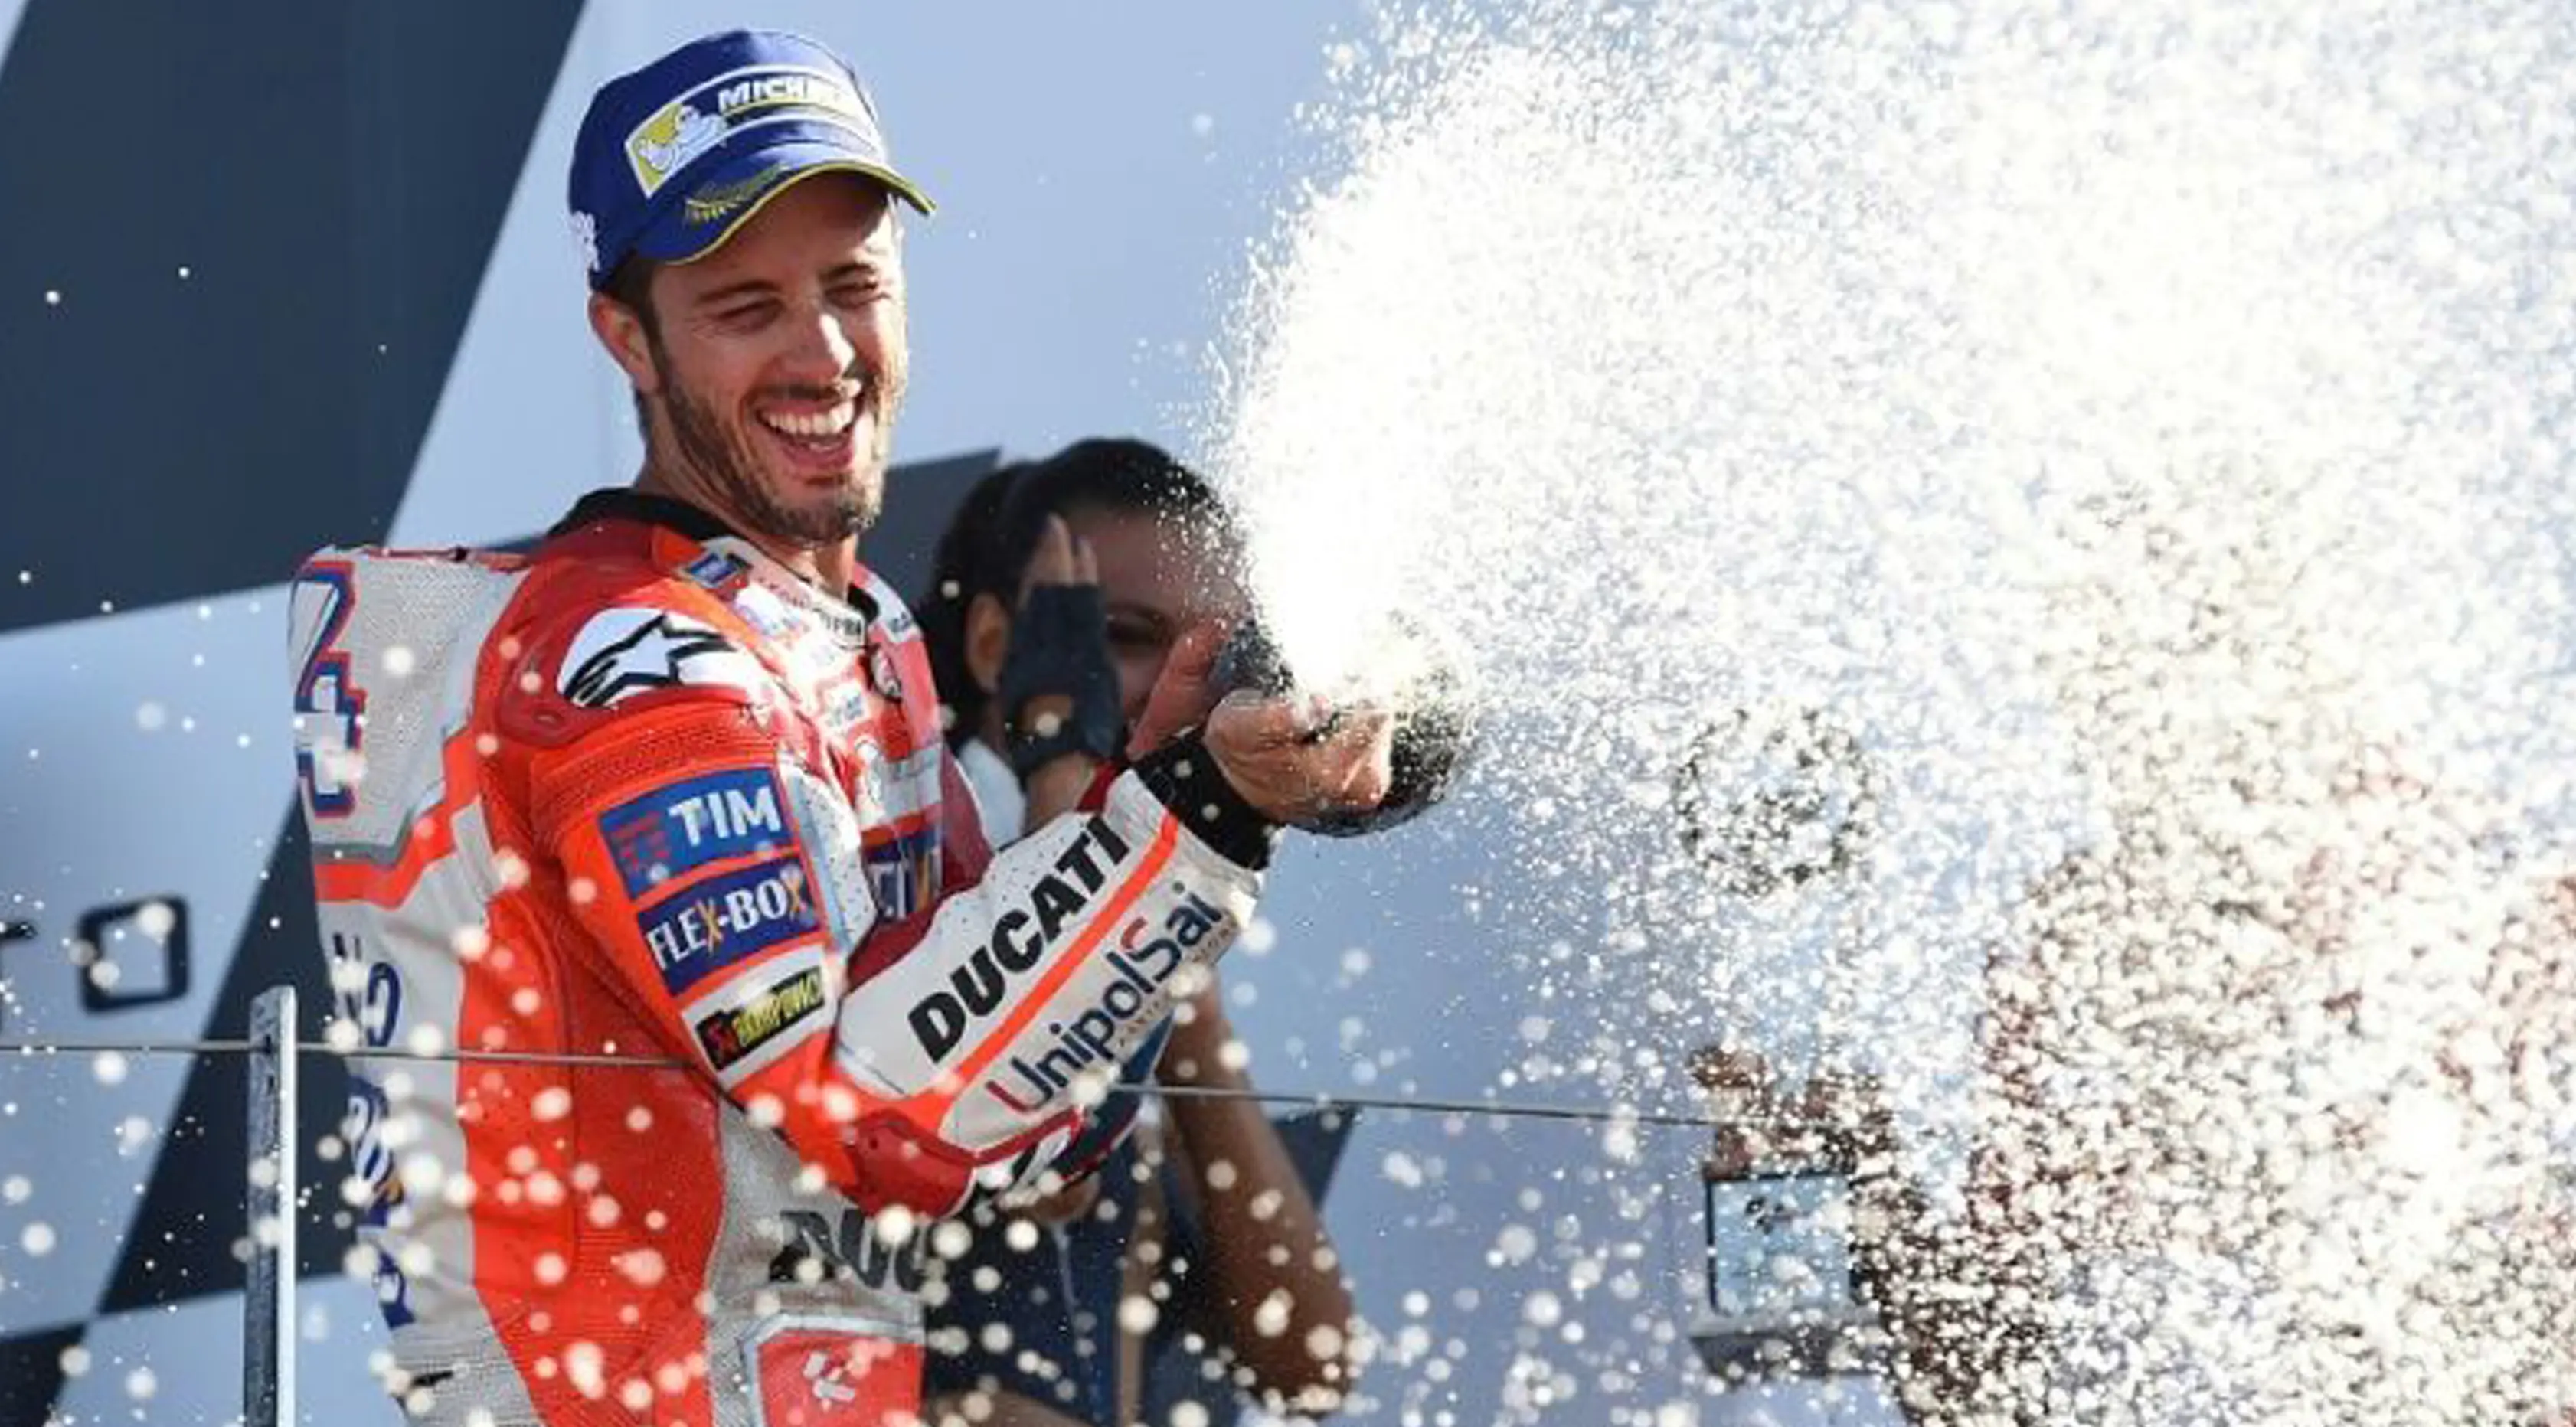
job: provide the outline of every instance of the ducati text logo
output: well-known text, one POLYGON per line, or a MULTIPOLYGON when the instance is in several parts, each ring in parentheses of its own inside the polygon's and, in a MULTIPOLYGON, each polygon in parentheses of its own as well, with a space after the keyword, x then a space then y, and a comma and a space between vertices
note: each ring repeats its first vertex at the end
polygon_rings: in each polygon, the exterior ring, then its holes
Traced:
POLYGON ((993 1012, 1003 1003, 1010 980, 1037 965, 1067 923, 1075 919, 1108 884, 1108 868, 1129 855, 1129 846, 1097 815, 1055 861, 1055 871, 1040 876, 1022 906, 1013 906, 997 917, 989 944, 977 947, 965 964, 949 970, 949 986, 924 996, 909 1012, 909 1022, 924 1053, 939 1063, 960 1046, 974 1021, 993 1012))
POLYGON ((839 1212, 837 1225, 822 1212, 788 1209, 781 1216, 787 1242, 770 1264, 769 1277, 772 1283, 791 1283, 824 1277, 849 1278, 871 1289, 895 1288, 907 1293, 920 1291, 925 1281, 927 1234, 922 1229, 890 1245, 865 1211, 845 1206, 839 1212))

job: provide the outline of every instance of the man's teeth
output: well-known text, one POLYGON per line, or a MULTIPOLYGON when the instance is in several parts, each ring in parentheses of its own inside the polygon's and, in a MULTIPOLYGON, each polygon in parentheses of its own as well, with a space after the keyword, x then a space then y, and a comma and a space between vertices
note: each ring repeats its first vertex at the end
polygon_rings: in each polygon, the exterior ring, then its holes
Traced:
POLYGON ((808 413, 769 412, 762 415, 763 422, 780 433, 800 438, 815 439, 836 437, 848 429, 856 418, 856 403, 845 403, 822 412, 808 413))

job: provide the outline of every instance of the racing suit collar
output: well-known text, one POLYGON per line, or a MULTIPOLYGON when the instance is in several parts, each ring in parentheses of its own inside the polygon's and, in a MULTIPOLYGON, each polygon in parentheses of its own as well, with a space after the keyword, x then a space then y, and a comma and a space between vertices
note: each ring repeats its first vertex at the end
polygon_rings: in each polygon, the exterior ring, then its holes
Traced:
MULTIPOLYGON (((722 540, 727 552, 775 572, 778 579, 806 594, 829 598, 758 550, 757 545, 713 513, 679 498, 621 486, 587 492, 548 532, 548 538, 559 537, 591 523, 614 520, 657 525, 705 545, 722 540)), ((850 585, 839 598, 857 611, 865 623, 874 625, 880 613, 877 602, 865 587, 865 566, 859 566, 863 581, 850 585)))
POLYGON ((641 491, 630 487, 615 487, 588 491, 548 532, 550 538, 562 536, 584 525, 604 520, 621 520, 660 525, 699 541, 738 535, 721 518, 686 501, 674 497, 641 491))

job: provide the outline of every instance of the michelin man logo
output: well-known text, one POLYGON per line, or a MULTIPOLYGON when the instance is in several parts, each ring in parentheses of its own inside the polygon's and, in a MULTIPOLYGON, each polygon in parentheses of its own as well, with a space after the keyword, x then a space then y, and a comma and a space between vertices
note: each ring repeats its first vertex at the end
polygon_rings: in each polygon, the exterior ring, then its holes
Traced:
POLYGON ((627 148, 645 197, 650 197, 684 165, 723 139, 729 126, 684 101, 654 115, 632 133, 627 148))
POLYGON ((597 237, 597 223, 595 217, 587 212, 576 210, 570 216, 570 227, 586 271, 595 274, 602 269, 597 237))

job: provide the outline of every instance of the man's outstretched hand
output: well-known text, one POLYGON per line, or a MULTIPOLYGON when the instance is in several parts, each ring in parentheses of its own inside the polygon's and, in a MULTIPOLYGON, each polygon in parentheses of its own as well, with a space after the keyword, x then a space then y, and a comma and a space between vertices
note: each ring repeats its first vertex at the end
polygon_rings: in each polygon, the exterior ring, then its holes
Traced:
POLYGON ((1268 696, 1245 690, 1229 692, 1215 687, 1211 674, 1232 630, 1221 622, 1193 625, 1180 635, 1133 731, 1128 750, 1131 760, 1153 751, 1184 730, 1197 726, 1220 772, 1243 799, 1276 823, 1295 824, 1335 814, 1368 812, 1385 800, 1392 781, 1393 717, 1381 710, 1363 707, 1333 708, 1302 694, 1268 696))
POLYGON ((1238 690, 1219 701, 1209 715, 1204 737, 1211 756, 1236 792, 1263 814, 1280 823, 1299 824, 1338 814, 1367 813, 1384 801, 1392 784, 1393 717, 1383 710, 1365 707, 1332 708, 1307 695, 1262 696, 1238 690))

